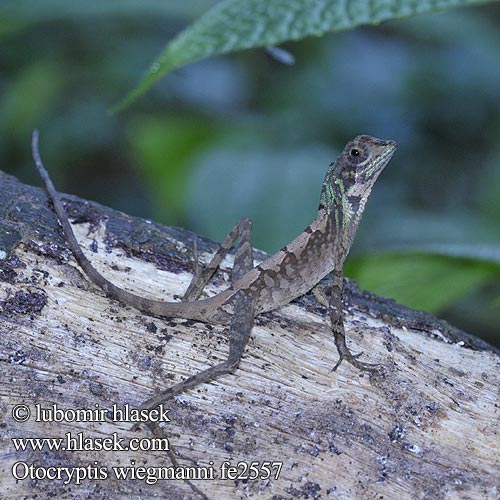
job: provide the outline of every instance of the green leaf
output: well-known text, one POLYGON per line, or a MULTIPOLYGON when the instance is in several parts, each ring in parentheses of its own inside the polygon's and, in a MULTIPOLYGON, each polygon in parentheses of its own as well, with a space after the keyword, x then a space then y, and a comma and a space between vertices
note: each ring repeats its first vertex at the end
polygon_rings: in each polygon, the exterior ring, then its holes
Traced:
POLYGON ((446 10, 453 7, 484 3, 489 0, 294 0, 224 0, 216 5, 170 42, 158 58, 152 64, 144 79, 123 100, 113 107, 112 111, 118 111, 127 106, 143 93, 165 74, 183 65, 205 58, 240 50, 279 44, 289 40, 298 40, 308 36, 320 36, 327 32, 345 30, 364 24, 376 24, 386 20, 407 17, 420 13, 446 10))

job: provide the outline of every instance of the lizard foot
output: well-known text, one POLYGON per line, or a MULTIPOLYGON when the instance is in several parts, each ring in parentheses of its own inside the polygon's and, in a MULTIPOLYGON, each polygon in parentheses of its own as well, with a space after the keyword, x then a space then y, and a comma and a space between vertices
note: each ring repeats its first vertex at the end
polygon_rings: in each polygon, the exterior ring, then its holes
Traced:
POLYGON ((356 354, 351 353, 345 342, 345 338, 342 334, 338 336, 335 336, 335 341, 336 345, 339 355, 339 359, 332 369, 331 371, 336 371, 341 364, 344 359, 346 361, 356 368, 363 371, 373 371, 378 370, 381 365, 377 363, 368 363, 357 360, 361 355, 362 357, 363 352, 356 354))
POLYGON ((353 354, 349 351, 347 351, 348 354, 344 353, 340 353, 339 359, 332 369, 332 372, 337 370, 337 369, 344 360, 351 364, 353 366, 360 370, 365 371, 374 371, 378 369, 381 365, 377 363, 370 363, 359 361, 358 362, 358 358, 364 353, 362 352, 357 354, 353 354))

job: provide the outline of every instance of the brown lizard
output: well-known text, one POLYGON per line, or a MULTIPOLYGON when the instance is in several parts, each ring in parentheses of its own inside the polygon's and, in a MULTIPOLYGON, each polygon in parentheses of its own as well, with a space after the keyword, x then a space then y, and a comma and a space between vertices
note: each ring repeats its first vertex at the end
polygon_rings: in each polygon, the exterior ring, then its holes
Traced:
MULTIPOLYGON (((160 392, 144 402, 142 408, 153 408, 181 392, 236 370, 249 337, 255 317, 260 313, 278 308, 313 289, 328 274, 333 272, 333 282, 330 299, 327 303, 339 359, 333 369, 334 371, 344 359, 359 369, 372 369, 376 366, 358 360, 359 354, 353 355, 346 346, 342 310, 343 279, 342 272, 344 262, 349 252, 369 195, 377 178, 391 158, 397 146, 395 142, 381 140, 365 135, 358 136, 347 144, 335 162, 331 163, 323 183, 318 212, 312 223, 289 244, 254 267, 251 242, 251 221, 242 219, 231 231, 204 270, 196 272, 182 302, 169 302, 144 298, 119 288, 97 271, 81 250, 58 195, 42 163, 38 149, 38 134, 36 130, 33 134, 33 157, 59 219, 69 245, 77 261, 91 281, 98 286, 111 298, 157 316, 186 318, 210 323, 229 324, 229 353, 225 361, 200 372, 173 386, 160 392), (206 284, 213 275, 224 257, 238 239, 231 286, 213 297, 197 300, 206 284)), ((317 297, 324 303, 326 299, 317 293, 317 297)))

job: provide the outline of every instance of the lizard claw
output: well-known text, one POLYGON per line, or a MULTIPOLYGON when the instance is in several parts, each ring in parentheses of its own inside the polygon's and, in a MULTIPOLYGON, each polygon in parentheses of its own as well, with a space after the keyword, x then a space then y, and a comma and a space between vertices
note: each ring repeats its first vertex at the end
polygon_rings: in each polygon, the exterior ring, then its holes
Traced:
POLYGON ((356 368, 363 371, 373 371, 378 369, 381 365, 378 363, 370 363, 359 361, 358 360, 359 357, 362 356, 363 352, 357 354, 353 354, 348 351, 340 353, 339 359, 334 366, 331 371, 336 371, 339 366, 341 365, 342 361, 346 361, 356 368))
POLYGON ((363 371, 374 371, 378 369, 381 365, 377 363, 370 363, 359 361, 358 362, 358 358, 362 356, 364 352, 360 352, 356 354, 351 353, 351 352, 345 343, 345 337, 340 337, 338 342, 336 341, 337 348, 339 355, 339 359, 334 366, 331 371, 336 371, 341 364, 344 359, 346 361, 356 368, 363 371))

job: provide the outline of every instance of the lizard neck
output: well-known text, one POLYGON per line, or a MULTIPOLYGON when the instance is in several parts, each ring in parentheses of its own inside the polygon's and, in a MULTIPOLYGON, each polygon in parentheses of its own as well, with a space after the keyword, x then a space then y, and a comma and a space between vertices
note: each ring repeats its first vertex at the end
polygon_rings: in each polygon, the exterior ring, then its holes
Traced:
POLYGON ((318 215, 322 213, 328 218, 326 238, 330 238, 330 246, 335 258, 336 268, 341 268, 350 250, 369 196, 377 175, 372 176, 371 182, 360 183, 355 181, 355 174, 353 170, 343 168, 342 163, 338 161, 329 166, 322 188, 318 215))
POLYGON ((341 269, 344 262, 350 249, 359 224, 366 200, 361 197, 351 197, 347 196, 343 180, 333 175, 330 169, 328 173, 322 188, 319 210, 318 214, 322 214, 327 219, 325 237, 329 242, 330 250, 335 257, 336 267, 341 269))

